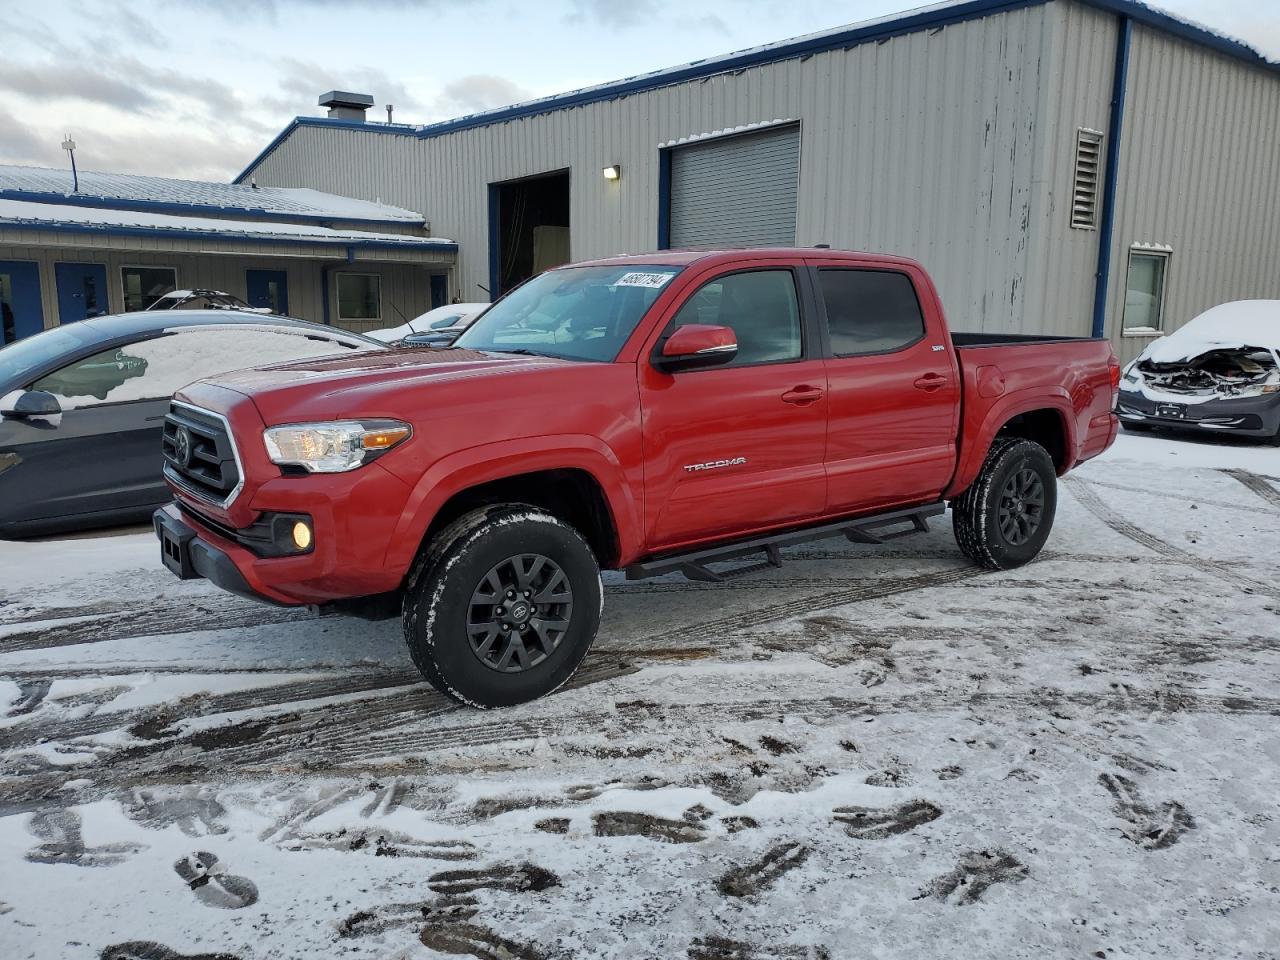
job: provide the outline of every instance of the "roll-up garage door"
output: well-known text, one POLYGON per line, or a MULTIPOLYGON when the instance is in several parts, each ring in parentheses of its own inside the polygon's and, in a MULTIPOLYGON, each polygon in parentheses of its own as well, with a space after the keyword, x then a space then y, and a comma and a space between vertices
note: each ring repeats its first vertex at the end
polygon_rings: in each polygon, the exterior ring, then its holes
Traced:
POLYGON ((672 149, 670 173, 670 244, 671 248, 730 246, 790 246, 795 244, 797 188, 799 162, 799 125, 716 139, 672 149))

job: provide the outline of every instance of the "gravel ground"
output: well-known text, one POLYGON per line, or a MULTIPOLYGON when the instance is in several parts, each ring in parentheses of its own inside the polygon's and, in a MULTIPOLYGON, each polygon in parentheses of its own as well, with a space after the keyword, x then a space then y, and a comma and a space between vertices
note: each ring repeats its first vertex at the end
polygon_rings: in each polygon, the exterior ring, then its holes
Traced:
POLYGON ((1062 483, 1057 527, 1041 560, 1014 572, 981 573, 958 555, 945 516, 928 533, 879 550, 827 540, 787 551, 785 566, 724 584, 606 579, 606 616, 596 648, 571 687, 537 704, 488 714, 455 707, 416 679, 395 623, 368 624, 260 607, 167 575, 148 533, 0 546, 0 958, 344 958, 616 958, 1275 957, 1280 949, 1280 451, 1130 437, 1062 483))

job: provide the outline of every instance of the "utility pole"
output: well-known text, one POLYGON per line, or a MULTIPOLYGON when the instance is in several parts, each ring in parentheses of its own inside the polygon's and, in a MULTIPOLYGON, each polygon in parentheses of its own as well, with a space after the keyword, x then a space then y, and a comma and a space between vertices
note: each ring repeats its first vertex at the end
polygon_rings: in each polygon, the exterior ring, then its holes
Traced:
POLYGON ((71 167, 73 175, 73 192, 78 193, 78 173, 77 171, 74 152, 76 147, 75 143, 68 134, 60 146, 69 153, 71 162, 71 167))

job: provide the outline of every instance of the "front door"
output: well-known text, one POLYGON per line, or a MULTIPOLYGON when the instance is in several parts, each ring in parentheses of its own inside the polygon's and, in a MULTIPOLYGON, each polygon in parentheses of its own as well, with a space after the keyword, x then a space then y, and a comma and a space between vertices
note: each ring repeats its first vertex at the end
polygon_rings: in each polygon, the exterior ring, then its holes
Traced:
POLYGON ((250 306, 261 308, 266 307, 275 315, 288 316, 288 303, 287 272, 282 270, 248 270, 246 274, 247 300, 250 306))
POLYGON ((806 521, 822 513, 826 486, 823 461, 827 409, 824 363, 805 329, 795 270, 763 261, 758 267, 709 279, 684 300, 652 349, 683 324, 723 325, 734 329, 740 350, 731 364, 668 374, 653 368, 648 351, 640 361, 639 375, 645 458, 645 502, 647 546, 656 551, 731 534, 806 521))
POLYGON ((108 313, 107 304, 106 269, 104 264, 86 263, 56 263, 55 276, 58 304, 58 318, 60 325, 108 313))
POLYGON ((960 393, 959 375, 943 321, 923 273, 902 267, 851 267, 848 261, 818 264, 814 282, 828 340, 829 427, 827 439, 828 513, 847 513, 937 498, 949 482, 955 465, 960 393))
POLYGON ((38 266, 35 262, 15 261, 0 261, 0 346, 41 331, 44 327, 38 266))

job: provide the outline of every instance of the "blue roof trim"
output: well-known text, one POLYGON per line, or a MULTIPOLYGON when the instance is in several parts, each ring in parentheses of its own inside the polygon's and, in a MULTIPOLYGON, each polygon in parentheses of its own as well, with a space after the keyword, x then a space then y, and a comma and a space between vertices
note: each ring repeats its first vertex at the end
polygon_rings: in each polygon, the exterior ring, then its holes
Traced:
MULTIPOLYGON (((890 38, 1044 4, 1051 0, 971 0, 947 6, 926 9, 894 18, 788 42, 767 45, 593 87, 427 125, 383 124, 313 117, 297 117, 269 143, 233 182, 240 183, 299 126, 345 127, 363 132, 405 135, 424 139, 613 99, 707 77, 890 38)), ((1156 10, 1134 0, 1076 0, 1085 5, 1107 11, 1279 74, 1280 64, 1268 60, 1246 44, 1156 10)))
POLYGON ((326 225, 335 223, 354 224, 384 228, 390 225, 421 226, 427 223, 425 219, 395 219, 345 218, 326 215, 275 213, 261 208, 139 199, 121 199, 72 193, 68 194, 14 189, 0 189, 0 199, 16 200, 92 208, 124 210, 139 212, 188 214, 195 213, 232 214, 251 217, 267 222, 326 225))
POLYGON ((433 240, 416 240, 409 237, 402 241, 377 239, 355 240, 348 237, 325 238, 302 236, 265 236, 249 232, 231 231, 210 231, 163 227, 127 226, 45 222, 38 223, 0 220, 0 230, 21 230, 77 234, 91 234, 111 236, 168 237, 203 240, 226 240, 283 245, 328 246, 342 247, 347 252, 353 248, 383 248, 425 250, 457 253, 458 243, 433 240))

